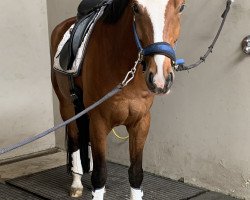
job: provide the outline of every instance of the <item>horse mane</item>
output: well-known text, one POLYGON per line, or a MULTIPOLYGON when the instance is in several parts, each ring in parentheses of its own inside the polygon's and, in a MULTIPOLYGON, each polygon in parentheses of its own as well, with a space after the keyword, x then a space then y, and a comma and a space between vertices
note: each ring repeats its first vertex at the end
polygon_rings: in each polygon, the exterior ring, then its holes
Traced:
POLYGON ((113 2, 109 5, 107 7, 103 15, 103 18, 102 18, 105 23, 109 23, 110 24, 115 23, 120 19, 124 12, 127 6, 128 6, 129 0, 113 0, 113 2))

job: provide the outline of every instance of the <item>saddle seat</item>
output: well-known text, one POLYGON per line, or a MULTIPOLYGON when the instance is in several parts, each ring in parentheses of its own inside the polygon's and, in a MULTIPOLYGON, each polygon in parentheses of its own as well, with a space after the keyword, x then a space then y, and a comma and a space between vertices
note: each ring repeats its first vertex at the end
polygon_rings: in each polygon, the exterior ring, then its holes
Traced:
MULTIPOLYGON (((69 38, 62 48, 59 55, 59 62, 62 69, 66 72, 66 71, 71 69, 72 65, 76 58, 79 49, 86 37, 87 37, 87 42, 88 42, 90 35, 91 34, 95 24, 97 21, 102 15, 106 6, 104 5, 108 5, 112 1, 110 0, 82 0, 78 8, 77 19, 77 20, 74 26, 70 31, 70 36, 69 38)), ((85 44, 85 51, 86 49, 87 44, 85 44)))
POLYGON ((79 6, 78 7, 78 11, 77 16, 78 20, 82 19, 83 17, 87 15, 91 12, 93 11, 98 7, 100 7, 105 0, 82 0, 79 6))

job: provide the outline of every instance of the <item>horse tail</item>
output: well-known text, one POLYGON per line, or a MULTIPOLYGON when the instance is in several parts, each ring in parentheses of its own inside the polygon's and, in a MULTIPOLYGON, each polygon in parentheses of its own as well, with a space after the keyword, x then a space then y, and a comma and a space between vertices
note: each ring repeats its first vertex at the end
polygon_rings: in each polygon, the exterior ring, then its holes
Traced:
MULTIPOLYGON (((83 171, 85 173, 89 173, 90 169, 89 149, 90 138, 89 137, 89 117, 88 115, 84 115, 83 117, 78 120, 77 119, 77 124, 79 132, 79 140, 80 154, 83 171)), ((84 107, 83 105, 83 109, 84 111, 84 107)))
MULTIPOLYGON (((78 146, 80 151, 80 155, 82 167, 84 173, 89 173, 90 169, 89 148, 90 141, 89 132, 89 117, 86 113, 86 115, 84 115, 80 118, 76 120, 78 131, 78 146)), ((83 110, 85 109, 85 107, 83 103, 83 94, 81 90, 75 86, 76 87, 74 92, 75 92, 78 98, 78 100, 74 102, 75 106, 75 114, 77 114, 83 110)), ((72 162, 73 145, 69 138, 67 138, 66 137, 67 147, 67 160, 68 172, 71 172, 72 162)), ((67 137, 68 133, 66 136, 67 137)))

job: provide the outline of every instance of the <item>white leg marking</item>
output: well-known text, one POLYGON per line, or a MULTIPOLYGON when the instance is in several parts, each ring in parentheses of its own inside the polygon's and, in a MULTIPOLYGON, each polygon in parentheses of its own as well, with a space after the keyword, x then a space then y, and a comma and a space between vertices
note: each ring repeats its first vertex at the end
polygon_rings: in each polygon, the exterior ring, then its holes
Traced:
POLYGON ((130 200, 142 200, 143 195, 143 191, 141 189, 137 189, 131 188, 131 193, 130 200))
POLYGON ((77 174, 73 173, 72 172, 73 178, 73 182, 71 186, 73 188, 83 188, 82 182, 81 181, 82 175, 77 174))
POLYGON ((89 152, 89 156, 88 154, 90 161, 90 172, 94 171, 93 170, 93 163, 92 150, 91 145, 89 145, 89 150, 88 148, 89 152))
POLYGON ((80 150, 77 151, 72 154, 72 169, 71 167, 72 172, 78 174, 82 175, 83 173, 83 172, 80 156, 80 150))
POLYGON ((81 163, 80 154, 80 150, 76 151, 77 152, 72 153, 72 169, 71 167, 73 178, 73 182, 71 186, 70 195, 72 197, 77 198, 82 196, 83 190, 83 186, 81 180, 81 176, 82 178, 83 171, 81 163))
POLYGON ((78 174, 72 173, 73 177, 73 182, 71 186, 70 192, 70 196, 74 198, 77 198, 82 196, 83 192, 83 186, 81 180, 82 175, 78 174))
POLYGON ((105 190, 105 186, 104 188, 96 190, 92 192, 93 199, 91 200, 103 200, 104 199, 104 195, 106 191, 105 190))

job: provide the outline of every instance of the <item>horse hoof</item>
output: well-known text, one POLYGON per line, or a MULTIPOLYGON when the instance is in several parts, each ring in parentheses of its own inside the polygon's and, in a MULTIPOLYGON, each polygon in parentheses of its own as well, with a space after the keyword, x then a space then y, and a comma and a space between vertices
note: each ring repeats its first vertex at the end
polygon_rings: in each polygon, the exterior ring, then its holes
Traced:
POLYGON ((83 193, 83 188, 71 188, 70 192, 70 196, 74 198, 77 198, 82 197, 83 193))

